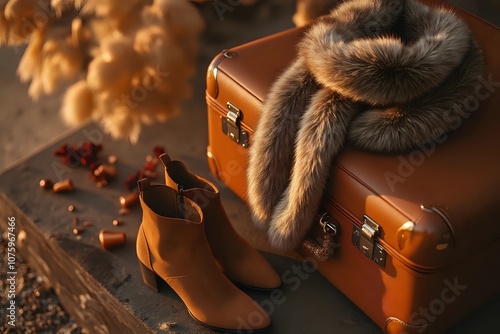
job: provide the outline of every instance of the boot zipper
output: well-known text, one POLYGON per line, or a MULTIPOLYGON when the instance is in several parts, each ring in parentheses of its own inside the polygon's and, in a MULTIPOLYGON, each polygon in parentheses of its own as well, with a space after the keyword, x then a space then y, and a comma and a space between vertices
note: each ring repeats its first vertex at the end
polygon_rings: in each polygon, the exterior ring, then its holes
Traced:
POLYGON ((178 184, 177 183, 178 188, 179 198, 180 204, 179 202, 180 211, 180 215, 182 219, 185 219, 185 212, 184 195, 184 190, 182 186, 178 184))

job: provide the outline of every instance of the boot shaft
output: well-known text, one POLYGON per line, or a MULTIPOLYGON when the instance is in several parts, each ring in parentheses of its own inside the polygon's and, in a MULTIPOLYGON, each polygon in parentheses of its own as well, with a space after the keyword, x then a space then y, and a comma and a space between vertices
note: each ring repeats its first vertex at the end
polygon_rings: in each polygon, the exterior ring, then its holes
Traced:
POLYGON ((152 224, 158 227, 167 228, 168 222, 172 222, 178 224, 182 223, 188 225, 192 224, 199 225, 203 225, 203 214, 201 209, 196 203, 180 194, 176 190, 164 185, 151 185, 149 179, 141 179, 138 183, 140 193, 139 195, 141 206, 143 210, 143 223, 152 224))
POLYGON ((228 277, 244 286, 267 290, 278 287, 281 283, 280 277, 270 265, 255 248, 251 247, 234 229, 228 217, 221 201, 220 194, 216 186, 207 180, 190 172, 181 161, 172 161, 166 153, 160 156, 165 168, 165 180, 167 185, 194 201, 203 210, 205 232, 213 254, 228 277))
POLYGON ((221 204, 219 191, 215 185, 206 179, 192 173, 188 169, 181 161, 172 161, 167 154, 160 155, 160 157, 165 167, 165 182, 168 187, 170 187, 183 194, 198 204, 203 211, 205 215, 209 215, 212 211, 221 212, 222 207, 221 204))
POLYGON ((175 190, 163 185, 151 185, 148 179, 139 180, 140 203, 144 214, 138 236, 141 246, 137 248, 137 252, 144 264, 154 267, 156 259, 162 259, 162 263, 172 263, 168 259, 183 258, 188 260, 181 267, 166 269, 172 275, 186 275, 193 271, 195 265, 192 261, 195 246, 205 239, 203 214, 198 205, 189 199, 178 194, 175 190), (185 245, 193 245, 188 247, 185 245))

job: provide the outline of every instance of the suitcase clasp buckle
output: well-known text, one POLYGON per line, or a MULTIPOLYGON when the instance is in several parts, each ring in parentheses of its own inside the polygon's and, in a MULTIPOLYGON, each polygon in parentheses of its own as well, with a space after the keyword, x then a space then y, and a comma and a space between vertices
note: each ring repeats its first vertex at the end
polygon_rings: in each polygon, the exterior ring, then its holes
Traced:
POLYGON ((235 106, 229 102, 227 102, 228 111, 225 117, 221 117, 222 131, 231 139, 237 143, 244 147, 248 147, 248 139, 249 137, 247 132, 241 128, 241 124, 242 114, 240 110, 235 106))
POLYGON ((363 218, 364 222, 361 228, 354 226, 352 236, 352 241, 355 246, 365 255, 384 268, 385 262, 386 255, 385 251, 381 245, 376 242, 376 238, 380 236, 381 231, 381 227, 372 219, 365 214, 363 218))

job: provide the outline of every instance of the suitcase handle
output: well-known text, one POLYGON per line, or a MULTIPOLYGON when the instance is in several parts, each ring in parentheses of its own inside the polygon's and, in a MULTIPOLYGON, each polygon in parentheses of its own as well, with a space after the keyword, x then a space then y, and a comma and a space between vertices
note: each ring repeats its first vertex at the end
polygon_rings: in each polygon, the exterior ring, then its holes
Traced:
POLYGON ((340 228, 338 223, 326 213, 324 213, 319 220, 319 224, 322 226, 324 234, 322 241, 319 235, 316 239, 308 238, 303 241, 303 247, 309 251, 317 260, 322 262, 327 261, 333 259, 335 254, 336 242, 336 236, 340 233, 340 228))

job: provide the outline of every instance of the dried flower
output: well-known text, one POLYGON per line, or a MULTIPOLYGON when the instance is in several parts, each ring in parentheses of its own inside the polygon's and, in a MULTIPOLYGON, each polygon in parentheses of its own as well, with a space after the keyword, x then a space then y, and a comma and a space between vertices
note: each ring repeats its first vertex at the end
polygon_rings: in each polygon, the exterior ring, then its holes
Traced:
POLYGON ((198 38, 204 26, 203 20, 198 10, 189 0, 134 0, 128 1, 64 0, 37 1, 33 0, 9 0, 0 2, 0 45, 12 45, 29 42, 17 70, 22 81, 30 81, 29 94, 35 99, 44 94, 51 94, 64 82, 76 82, 66 91, 62 106, 62 117, 69 124, 78 126, 89 119, 99 122, 104 129, 114 137, 128 137, 131 142, 137 142, 142 124, 166 120, 178 111, 180 102, 191 95, 189 78, 193 75, 198 47, 198 38))
POLYGON ((147 178, 152 178, 156 177, 156 168, 159 160, 158 157, 162 154, 166 152, 164 148, 160 146, 156 145, 152 148, 153 156, 146 156, 146 162, 143 168, 131 174, 127 177, 127 181, 123 184, 127 190, 132 190, 137 187, 137 183, 140 179, 147 178))
POLYGON ((64 96, 61 110, 62 116, 65 122, 70 125, 80 125, 91 117, 94 109, 94 98, 93 93, 88 86, 87 81, 83 80, 82 79, 68 88, 64 96))
POLYGON ((91 170, 97 158, 97 154, 102 150, 102 145, 93 143, 89 141, 85 141, 79 146, 70 146, 66 144, 59 147, 54 153, 55 156, 61 157, 62 163, 71 167, 84 166, 88 166, 91 170))

